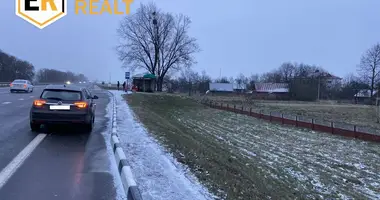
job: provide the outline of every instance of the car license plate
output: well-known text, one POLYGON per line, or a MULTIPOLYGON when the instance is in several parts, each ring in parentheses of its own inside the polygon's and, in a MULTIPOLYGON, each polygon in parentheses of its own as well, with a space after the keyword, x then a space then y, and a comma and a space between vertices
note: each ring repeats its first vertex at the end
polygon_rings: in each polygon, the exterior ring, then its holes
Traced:
POLYGON ((51 105, 50 108, 50 110, 70 110, 70 105, 51 105))

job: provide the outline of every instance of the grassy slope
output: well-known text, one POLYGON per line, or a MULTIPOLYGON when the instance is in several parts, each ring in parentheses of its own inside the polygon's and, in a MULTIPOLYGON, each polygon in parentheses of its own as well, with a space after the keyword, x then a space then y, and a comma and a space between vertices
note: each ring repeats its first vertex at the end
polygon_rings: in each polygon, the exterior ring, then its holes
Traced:
MULTIPOLYGON (((188 166, 199 179, 214 193, 228 199, 278 199, 315 198, 321 196, 335 198, 342 194, 359 198, 363 198, 367 196, 366 192, 369 187, 363 184, 373 183, 373 186, 377 184, 372 174, 380 166, 372 161, 379 159, 376 152, 380 152, 378 145, 354 140, 350 140, 327 134, 303 131, 299 129, 270 124, 256 119, 208 108, 182 97, 166 95, 133 94, 127 97, 130 105, 139 118, 154 136, 167 146, 177 159, 188 166), (362 162, 366 167, 366 172, 356 169, 352 163, 362 162)), ((379 189, 373 188, 369 191, 375 191, 379 189)))
POLYGON ((178 97, 172 96, 161 96, 136 94, 138 95, 130 95, 128 101, 134 111, 146 127, 161 141, 170 149, 178 161, 188 166, 197 177, 215 194, 219 196, 224 196, 227 194, 228 199, 252 199, 252 197, 261 199, 265 198, 272 192, 261 185, 267 181, 263 180, 260 181, 255 178, 260 172, 245 162, 241 161, 245 159, 241 155, 233 151, 225 144, 219 142, 211 138, 207 135, 199 134, 195 134, 193 130, 185 126, 180 122, 173 118, 173 114, 179 110, 182 112, 193 111, 190 113, 203 112, 211 112, 212 110, 199 105, 190 100, 178 101, 178 97))

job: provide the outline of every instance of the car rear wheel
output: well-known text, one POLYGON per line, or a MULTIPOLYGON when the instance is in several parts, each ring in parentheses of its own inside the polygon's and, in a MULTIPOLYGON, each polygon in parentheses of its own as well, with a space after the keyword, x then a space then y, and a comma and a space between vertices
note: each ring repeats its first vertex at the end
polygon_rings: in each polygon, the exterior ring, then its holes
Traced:
POLYGON ((36 132, 40 130, 40 126, 42 125, 36 123, 32 123, 31 121, 30 126, 31 130, 34 132, 36 132))
POLYGON ((92 116, 92 119, 90 123, 84 125, 86 126, 84 127, 86 132, 91 133, 93 129, 94 123, 94 116, 92 116))

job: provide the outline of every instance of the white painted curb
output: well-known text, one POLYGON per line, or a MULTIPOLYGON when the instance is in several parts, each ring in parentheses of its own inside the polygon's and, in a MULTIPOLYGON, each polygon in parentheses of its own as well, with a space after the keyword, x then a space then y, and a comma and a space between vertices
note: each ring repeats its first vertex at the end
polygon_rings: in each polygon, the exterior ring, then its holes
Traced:
POLYGON ((116 163, 118 167, 118 171, 122 181, 123 185, 127 198, 127 200, 142 200, 142 197, 140 192, 135 181, 130 167, 127 162, 127 159, 122 148, 121 149, 120 141, 117 135, 117 120, 116 99, 111 92, 112 98, 112 104, 113 114, 111 120, 112 125, 111 140, 111 145, 113 149, 114 154, 116 163))

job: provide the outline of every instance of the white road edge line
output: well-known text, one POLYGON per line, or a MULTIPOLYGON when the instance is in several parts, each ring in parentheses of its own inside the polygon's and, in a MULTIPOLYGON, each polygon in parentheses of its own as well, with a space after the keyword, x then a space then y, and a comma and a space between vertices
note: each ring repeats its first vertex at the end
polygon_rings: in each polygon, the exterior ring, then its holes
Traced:
POLYGON ((1 104, 9 104, 13 102, 11 102, 4 102, 1 104))
POLYGON ((2 188, 6 183, 9 179, 16 171, 21 165, 30 155, 34 150, 43 140, 47 135, 48 134, 39 134, 19 153, 0 173, 0 188, 2 188))

